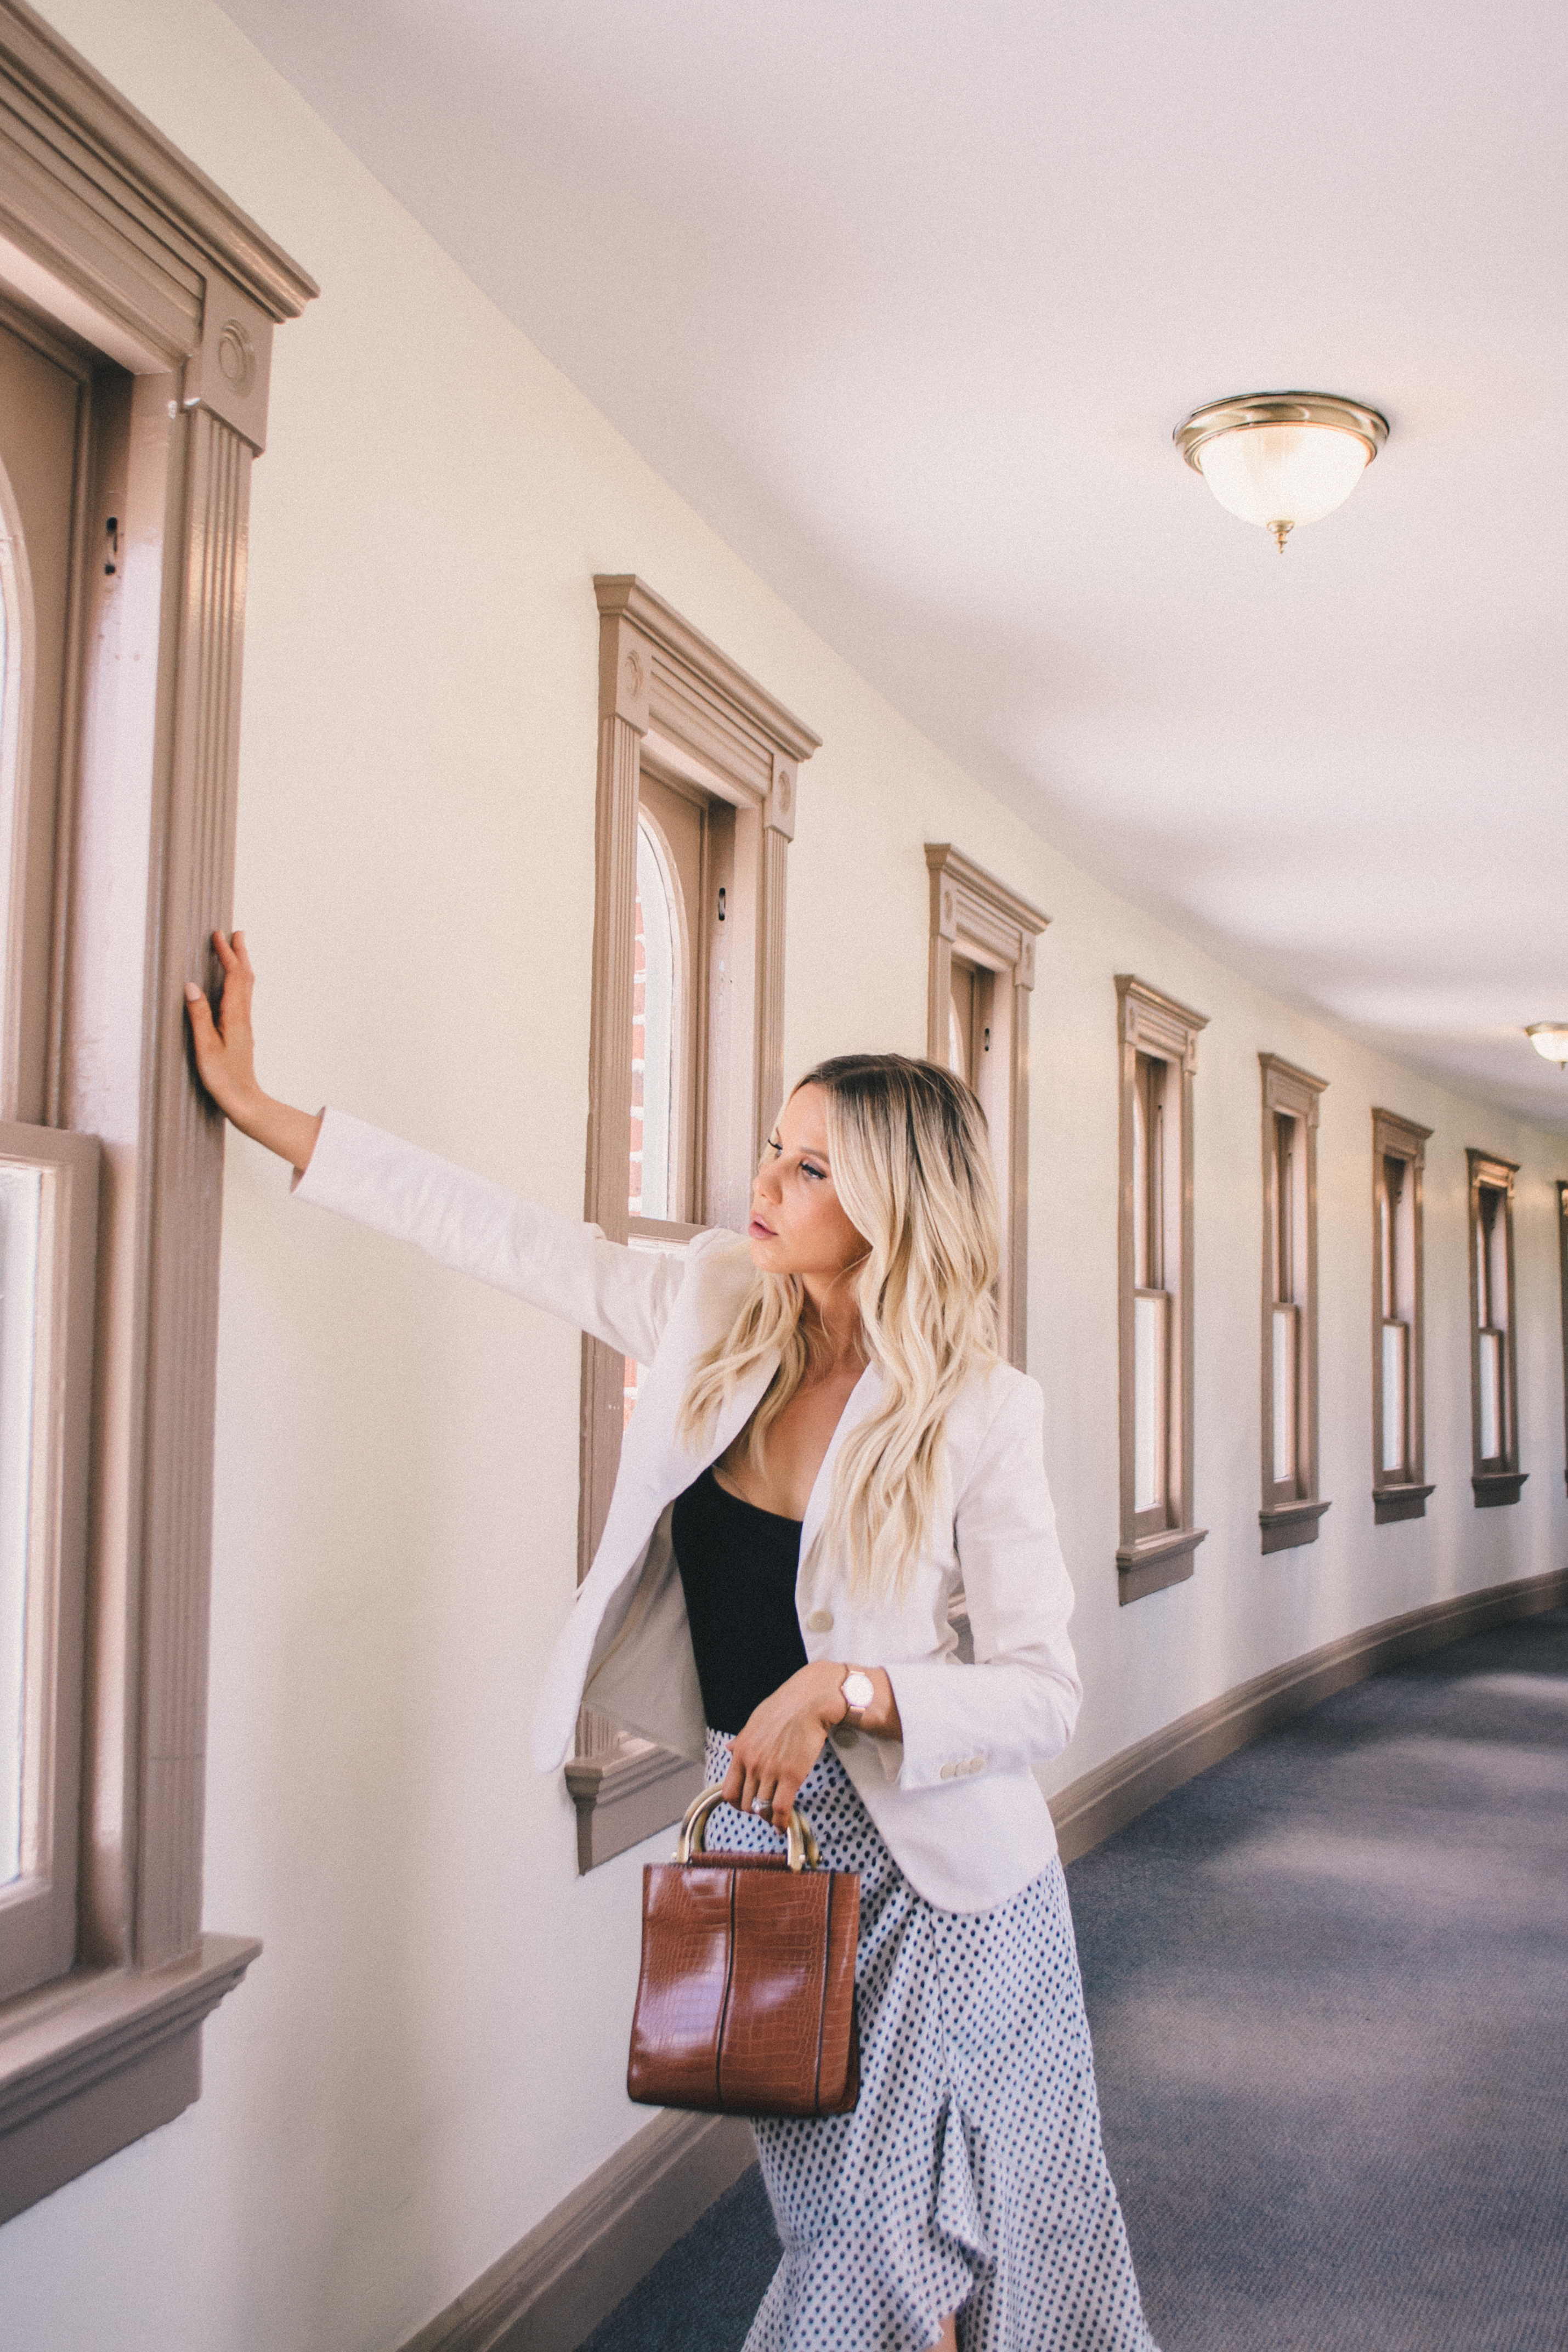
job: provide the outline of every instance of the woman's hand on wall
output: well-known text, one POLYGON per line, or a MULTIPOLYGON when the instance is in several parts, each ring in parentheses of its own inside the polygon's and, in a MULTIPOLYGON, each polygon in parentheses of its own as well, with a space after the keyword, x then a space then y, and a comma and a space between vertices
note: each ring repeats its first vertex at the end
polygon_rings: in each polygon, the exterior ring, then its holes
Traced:
POLYGON ((252 1012, 255 975, 241 930, 228 938, 220 930, 213 931, 213 943, 224 973, 222 998, 216 1021, 201 987, 189 982, 185 992, 198 1075, 209 1096, 240 1130, 304 1171, 314 1150, 323 1114, 309 1114, 270 1097, 262 1091, 256 1078, 252 1012))
MULTIPOLYGON (((829 1731, 843 1720, 847 1711, 841 1687, 848 1667, 840 1662, 818 1661, 802 1667, 758 1706, 732 1744, 730 1769, 722 1787, 725 1801, 739 1810, 765 1812, 778 1830, 786 1830, 801 1785, 816 1762, 829 1731)), ((874 1698, 856 1717, 859 1727, 875 1736, 899 1738, 902 1727, 890 1680, 883 1669, 869 1669, 874 1698)))

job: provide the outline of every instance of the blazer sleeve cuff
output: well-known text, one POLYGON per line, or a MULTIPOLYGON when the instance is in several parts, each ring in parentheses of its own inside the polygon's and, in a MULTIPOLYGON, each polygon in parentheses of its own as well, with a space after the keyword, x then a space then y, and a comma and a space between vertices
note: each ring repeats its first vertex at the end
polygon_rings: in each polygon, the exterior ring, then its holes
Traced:
POLYGON ((1053 1759, 1064 1748, 1071 1734, 1078 1696, 1077 1683, 1016 1664, 969 1664, 921 1661, 887 1666, 904 1731, 898 1784, 904 1790, 937 1787, 988 1772, 1015 1772, 1053 1759))

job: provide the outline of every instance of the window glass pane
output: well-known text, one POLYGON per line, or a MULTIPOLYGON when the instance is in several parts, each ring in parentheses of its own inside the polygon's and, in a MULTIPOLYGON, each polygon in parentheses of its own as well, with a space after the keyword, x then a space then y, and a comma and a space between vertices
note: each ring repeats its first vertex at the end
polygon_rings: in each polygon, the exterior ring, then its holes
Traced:
POLYGON ((1483 1326, 1497 1330, 1507 1329, 1510 1306, 1507 1281, 1505 1195, 1494 1189, 1483 1187, 1480 1197, 1483 1213, 1481 1222, 1484 1249, 1483 1326))
POLYGON ((1272 1342, 1273 1481, 1293 1483, 1296 1478, 1296 1408, 1297 1311, 1292 1306, 1276 1306, 1273 1312, 1272 1342))
POLYGON ((1403 1164, 1391 1156, 1384 1157, 1384 1180, 1379 1197, 1382 1273, 1382 1310, 1385 1318, 1395 1318, 1402 1303, 1397 1255, 1401 1241, 1396 1223, 1402 1187, 1403 1164))
POLYGON ((638 828, 633 981, 629 1214, 659 1219, 672 1219, 674 1118, 677 1034, 675 916, 664 864, 645 821, 638 828))
POLYGON ((1133 1174, 1134 1287, 1147 1287, 1151 1277, 1148 1263, 1148 1153, 1146 1084, 1144 1059, 1139 1056, 1133 1095, 1133 1174))
POLYGON ((1275 1299, 1281 1302, 1292 1302, 1296 1297, 1294 1118, 1278 1114, 1275 1122, 1275 1187, 1276 1191, 1275 1272, 1275 1299))
POLYGON ((1407 1468, 1406 1438, 1409 1328, 1401 1322, 1388 1321, 1383 1325, 1383 1412, 1381 1467, 1385 1474, 1404 1474, 1407 1468))
POLYGON ((37 1170, 0 1165, 0 1884, 14 1880, 21 1871, 26 1706, 26 1633, 27 1593, 29 1499, 33 1426, 34 1364, 42 1175, 37 1170))
POLYGON ((1483 1462, 1501 1459, 1507 1452, 1504 1415, 1503 1362, 1504 1334, 1496 1329, 1480 1332, 1479 1343, 1480 1452, 1483 1462))
POLYGON ((1134 1298, 1134 1510, 1142 1512, 1163 1504, 1166 1498, 1166 1339, 1169 1300, 1166 1294, 1141 1294, 1134 1298))
POLYGON ((1491 1321, 1489 1294, 1490 1259, 1488 1246, 1488 1223, 1487 1216, 1489 1195, 1483 1187, 1478 1195, 1478 1212, 1475 1233, 1476 1264, 1476 1312, 1478 1327, 1484 1330, 1491 1321))
POLYGON ((955 961, 951 969, 949 1008, 949 1066, 972 1086, 977 1086, 978 1078, 973 1065, 976 974, 970 967, 955 961))

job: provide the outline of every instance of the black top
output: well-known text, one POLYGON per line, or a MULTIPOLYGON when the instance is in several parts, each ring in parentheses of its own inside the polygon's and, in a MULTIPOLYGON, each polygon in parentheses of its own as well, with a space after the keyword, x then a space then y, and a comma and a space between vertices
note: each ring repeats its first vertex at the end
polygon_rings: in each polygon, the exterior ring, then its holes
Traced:
POLYGON ((802 1522, 765 1511, 727 1492, 709 1467, 676 1499, 673 1512, 671 1538, 682 1582, 706 1720, 711 1727, 732 1735, 740 1731, 758 1705, 807 1663, 795 1600, 802 1522))

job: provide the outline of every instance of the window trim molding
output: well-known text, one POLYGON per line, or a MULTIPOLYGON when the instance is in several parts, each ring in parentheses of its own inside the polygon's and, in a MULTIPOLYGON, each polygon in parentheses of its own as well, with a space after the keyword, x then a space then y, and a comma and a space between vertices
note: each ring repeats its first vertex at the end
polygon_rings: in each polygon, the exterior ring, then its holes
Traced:
MULTIPOLYGON (((728 914, 739 986, 748 989, 752 1009, 748 1065, 712 1116, 726 1120, 732 1160, 755 1168, 782 1097, 787 853, 795 830, 799 771, 822 740, 635 575, 594 575, 599 620, 599 732, 585 1217, 618 1243, 628 1239, 627 1149, 631 1106, 632 939, 640 767, 643 758, 737 811, 736 872, 728 914)), ((701 1780, 697 1767, 585 1711, 566 1780, 577 1811, 579 1869, 584 1872, 678 1820, 701 1780)), ((579 1581, 588 1573, 601 1532, 618 1465, 624 1412, 623 1360, 603 1342, 583 1337, 580 1433, 579 1581)), ((706 1203, 708 1223, 746 1208, 744 1200, 706 1203)))
POLYGON ((1197 1040, 1208 1019, 1132 974, 1115 975, 1119 1048, 1118 1348, 1120 1544, 1115 1555, 1121 1606, 1193 1577, 1196 1551, 1207 1533, 1195 1525, 1193 1486, 1195 1445, 1194 1194, 1193 1106, 1197 1040), (1134 1098, 1139 1052, 1165 1060, 1180 1078, 1179 1288, 1176 1309, 1175 1382, 1180 1424, 1175 1451, 1180 1477, 1180 1522, 1155 1534, 1138 1535, 1135 1515, 1134 1385, 1135 1282, 1134 1171, 1134 1098))
POLYGON ((1320 1493, 1318 1321, 1319 1308, 1317 1142, 1321 1097, 1329 1083, 1270 1052, 1260 1052, 1264 1222, 1262 1255, 1261 1394, 1261 1501, 1259 1517, 1263 1556, 1316 1542, 1321 1520, 1332 1505, 1320 1493), (1306 1228, 1304 1237, 1306 1299, 1303 1307, 1302 1377, 1298 1396, 1298 1495, 1286 1502, 1270 1501, 1272 1487, 1274 1245, 1272 1226, 1278 1216, 1274 1120, 1284 1113, 1301 1123, 1305 1154, 1306 1228))
POLYGON ((925 843, 925 855, 930 882, 926 1056, 947 1067, 953 952, 969 950, 1011 988, 1009 1045, 1006 1258, 1007 1278, 1003 1302, 1005 1353, 1020 1370, 1027 1364, 1029 1005, 1035 981, 1035 943, 1049 927, 1051 919, 949 843, 925 843))
MULTIPOLYGON (((105 742, 69 730, 60 773, 61 880, 52 962, 50 1122, 104 1140, 108 1175, 99 1225, 83 1813, 77 1969, 0 2011, 0 2216, 13 2214, 174 2115, 199 2095, 201 2019, 243 1975, 259 1944, 202 1935, 202 1861, 223 1124, 193 1083, 182 996, 188 977, 216 984, 208 933, 230 919, 250 466, 264 447, 272 332, 319 290, 298 267, 21 0, 0 0, 0 280, 8 297, 114 363, 95 374, 92 498, 110 494, 139 551, 116 580, 123 628, 119 696, 105 742), (111 826, 120 850, 146 866, 146 919, 131 951, 105 937, 75 853, 103 849, 111 826), (83 1050, 106 1002, 118 1008, 114 1068, 83 1050)), ((93 625, 104 582, 81 579, 81 663, 70 692, 90 704, 98 679, 93 625)))
POLYGON ((1518 1502, 1529 1474, 1521 1470, 1518 1411, 1517 1304, 1513 1207, 1519 1165, 1492 1153, 1474 1148, 1467 1149, 1468 1183, 1468 1229, 1469 1272, 1470 1380, 1473 1497, 1476 1508, 1507 1507, 1518 1502), (1500 1467, 1484 1467, 1480 1448, 1479 1297, 1477 1249, 1479 1228, 1479 1194, 1483 1188, 1501 1192, 1509 1319, 1503 1332, 1508 1445, 1500 1467))
POLYGON ((1374 1523, 1381 1526, 1422 1517, 1436 1484, 1425 1482, 1424 1220, 1424 1154, 1433 1130, 1383 1108, 1372 1109, 1372 1444, 1374 1523), (1391 1478, 1382 1470, 1383 1393, 1383 1312, 1384 1276, 1381 1211, 1384 1162, 1388 1156, 1405 1159, 1410 1171, 1413 1259, 1410 1381, 1410 1478, 1391 1478))

